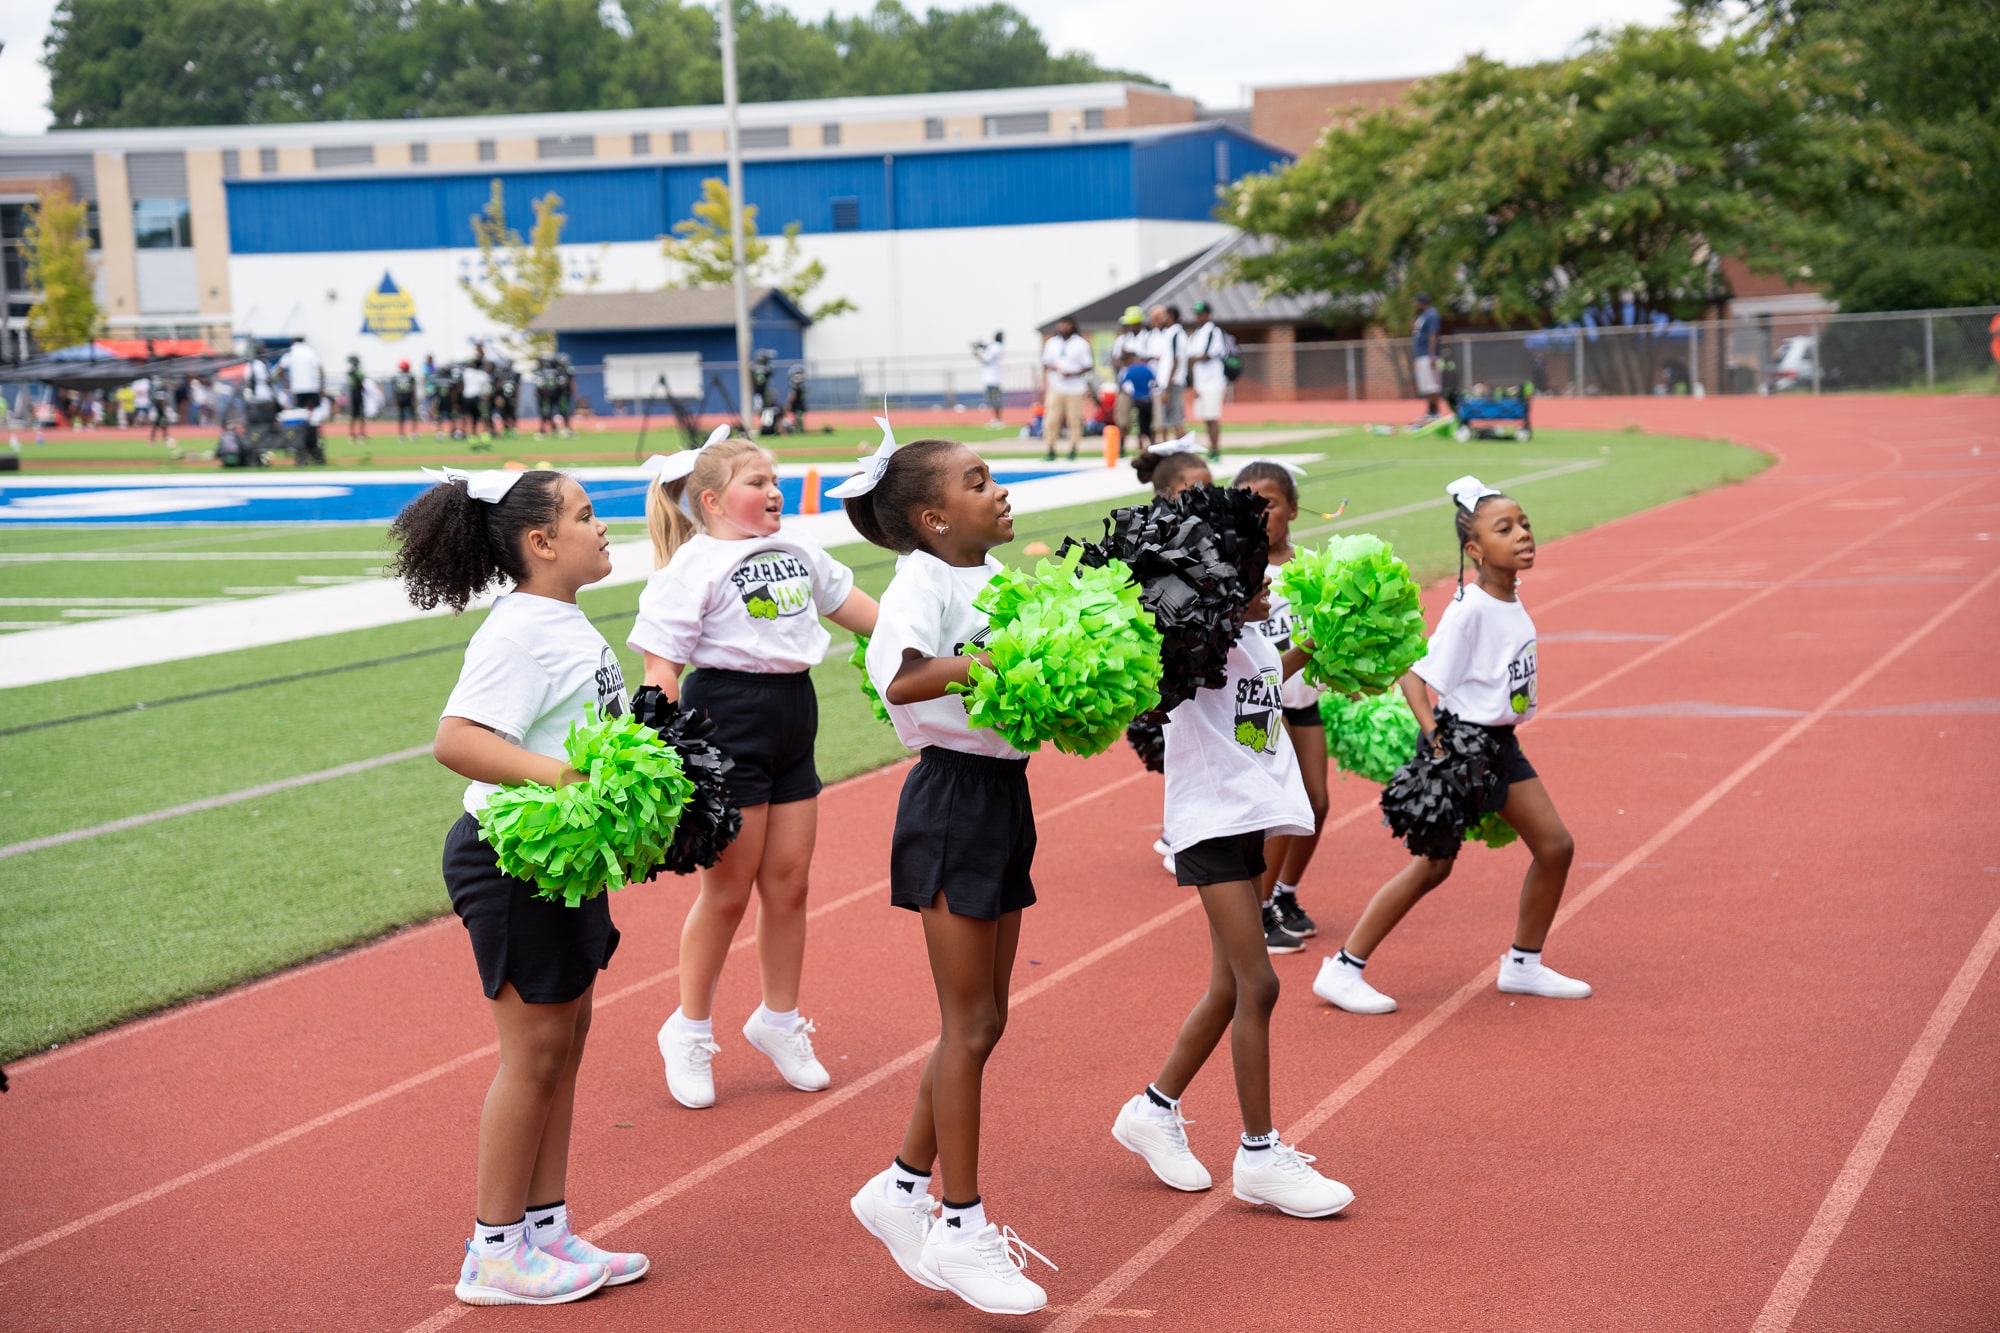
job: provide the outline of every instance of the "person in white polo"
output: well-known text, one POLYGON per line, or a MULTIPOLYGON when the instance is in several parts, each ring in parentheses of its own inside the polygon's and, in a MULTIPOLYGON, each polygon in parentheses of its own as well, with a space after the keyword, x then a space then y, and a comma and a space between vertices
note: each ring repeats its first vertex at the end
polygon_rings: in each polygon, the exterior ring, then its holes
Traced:
POLYGON ((1088 342, 1078 334, 1075 320, 1065 317, 1058 322, 1056 333, 1045 342, 1042 359, 1046 376, 1044 431, 1048 459, 1055 459, 1058 435, 1066 426, 1071 429, 1069 458, 1074 460, 1085 429, 1088 376, 1094 365, 1094 354, 1088 342))
POLYGON ((1194 401, 1193 417, 1205 424, 1211 460, 1220 458, 1221 415, 1228 382, 1223 360, 1227 346, 1219 326, 1213 322, 1211 310, 1207 302, 1198 300, 1192 308, 1195 323, 1188 335, 1187 350, 1194 401))

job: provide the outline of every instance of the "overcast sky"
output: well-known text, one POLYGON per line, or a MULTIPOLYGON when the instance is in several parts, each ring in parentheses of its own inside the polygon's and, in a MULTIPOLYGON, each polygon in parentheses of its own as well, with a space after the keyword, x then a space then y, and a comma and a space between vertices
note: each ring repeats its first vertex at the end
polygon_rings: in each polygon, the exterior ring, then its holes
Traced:
MULTIPOLYGON (((1433 0, 1417 5, 1344 0, 1014 0, 1042 29, 1055 49, 1084 49, 1105 65, 1140 70, 1214 107, 1242 104, 1252 86, 1376 79, 1437 72, 1476 50, 1512 63, 1561 55, 1592 27, 1663 22, 1674 12, 1674 0, 1433 0)), ((48 125, 47 79, 39 59, 55 0, 0 0, 0 133, 35 133, 48 125)), ((803 17, 866 12, 874 0, 796 0, 789 6, 803 17)), ((945 0, 943 8, 963 7, 962 0, 945 0)), ((912 10, 927 7, 922 0, 907 0, 912 10)))

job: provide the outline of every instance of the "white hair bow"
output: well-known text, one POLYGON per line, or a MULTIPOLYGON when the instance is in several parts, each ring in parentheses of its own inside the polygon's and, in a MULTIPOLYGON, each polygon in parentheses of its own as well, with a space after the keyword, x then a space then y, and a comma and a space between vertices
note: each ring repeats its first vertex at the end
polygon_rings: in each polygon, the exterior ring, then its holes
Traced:
MULTIPOLYGON (((1279 467, 1289 473, 1293 478, 1298 479, 1306 476, 1306 469, 1302 466, 1281 458, 1263 457, 1250 460, 1242 466, 1246 467, 1253 463, 1279 467)), ((1243 469, 1239 467, 1239 473, 1243 469)))
POLYGON ((525 475, 525 471, 488 470, 472 473, 447 466, 440 469, 422 468, 423 474, 434 479, 440 484, 462 481, 466 483, 469 494, 474 498, 490 504, 497 504, 503 500, 515 484, 525 475))
POLYGON ((875 422, 883 430, 883 439, 873 454, 862 460, 860 470, 825 493, 829 496, 843 500, 860 496, 873 490, 884 474, 897 445, 888 420, 884 417, 875 417, 875 422))
POLYGON ((1467 514, 1474 512, 1479 502, 1485 498, 1504 494, 1497 489, 1487 486, 1474 476, 1467 475, 1450 482, 1445 490, 1467 514))
POLYGON ((1161 442, 1148 446, 1147 452, 1152 455, 1162 457, 1177 454, 1201 452, 1205 447, 1194 432, 1190 432, 1177 440, 1161 442))
POLYGON ((642 468, 656 484, 664 486, 682 480, 690 474, 701 451, 728 438, 731 432, 729 424, 723 423, 714 429, 701 446, 695 449, 686 449, 671 455, 660 454, 652 455, 642 464, 642 468))

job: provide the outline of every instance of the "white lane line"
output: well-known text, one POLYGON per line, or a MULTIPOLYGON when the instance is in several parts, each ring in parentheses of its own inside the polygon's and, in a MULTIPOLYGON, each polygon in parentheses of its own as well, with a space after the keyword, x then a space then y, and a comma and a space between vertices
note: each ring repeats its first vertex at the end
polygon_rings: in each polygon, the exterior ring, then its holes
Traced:
MULTIPOLYGON (((1293 537, 1300 538, 1355 528, 1378 520, 1444 507, 1453 502, 1447 495, 1342 519, 1336 522, 1316 524, 1294 530, 1293 537)), ((1605 466, 1612 460, 1602 457, 1575 461, 1559 466, 1503 479, 1495 484, 1500 487, 1519 486, 1605 466)))
MULTIPOLYGON (((1971 589, 1917 628, 1715 785, 1671 821, 1563 905, 1554 922, 1558 928, 1651 857, 1780 752, 1998 580, 1998 568, 1971 589)), ((1482 969, 1288 1129, 1287 1138, 1301 1143, 1496 980, 1498 960, 1482 969)), ((1102 1307, 1118 1297, 1234 1198, 1219 1190, 1193 1206, 1060 1317, 1044 1327, 1043 1333, 1073 1333, 1102 1307)))
POLYGON ((1996 912, 1980 935, 1885 1092, 1753 1326, 1752 1333, 1786 1333, 1792 1323, 1943 1046, 2000 947, 2000 912, 1996 912))
POLYGON ((0 564, 31 564, 85 562, 116 562, 120 563, 289 561, 300 562, 379 559, 388 554, 387 547, 346 551, 314 551, 164 552, 133 548, 131 552, 101 551, 0 553, 0 564))

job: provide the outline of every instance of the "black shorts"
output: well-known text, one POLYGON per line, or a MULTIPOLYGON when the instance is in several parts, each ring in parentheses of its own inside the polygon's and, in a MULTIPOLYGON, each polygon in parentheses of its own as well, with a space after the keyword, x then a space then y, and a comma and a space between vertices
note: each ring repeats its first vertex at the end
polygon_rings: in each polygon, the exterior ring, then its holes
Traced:
POLYGON ((1281 710, 1284 720, 1291 728, 1310 727, 1324 728, 1324 720, 1317 704, 1299 707, 1286 707, 1281 710))
POLYGON ((1266 872, 1267 864, 1264 853, 1265 833, 1260 830, 1206 840, 1184 849, 1173 849, 1176 882, 1183 887, 1198 887, 1243 881, 1256 882, 1266 872))
POLYGON ((494 999, 508 982, 527 1003, 556 1004, 573 1001, 594 983, 598 972, 608 965, 621 937, 609 914, 608 894, 601 894, 574 907, 536 896, 536 885, 500 872, 494 850, 481 836, 477 819, 469 813, 461 816, 448 831, 443 848, 443 875, 452 906, 467 929, 486 998, 494 999))
POLYGON ((413 423, 416 419, 416 412, 414 400, 408 397, 399 396, 397 400, 398 423, 413 423))
POLYGON ((892 904, 914 910, 930 907, 941 890, 950 913, 990 921, 1035 903, 1031 872, 1037 837, 1024 759, 1013 760, 928 747, 908 774, 899 799, 890 864, 892 904))
POLYGON ((1505 806, 1511 784, 1536 779, 1538 774, 1523 752, 1513 726, 1496 726, 1483 728, 1499 742, 1500 756, 1497 765, 1501 780, 1479 809, 1481 815, 1500 812, 1505 806))
POLYGON ((705 709, 716 725, 710 739, 735 764, 725 778, 726 791, 739 807, 786 803, 815 798, 822 788, 813 760, 818 720, 817 698, 809 672, 753 673, 706 667, 697 669, 688 676, 681 696, 688 707, 705 709))

